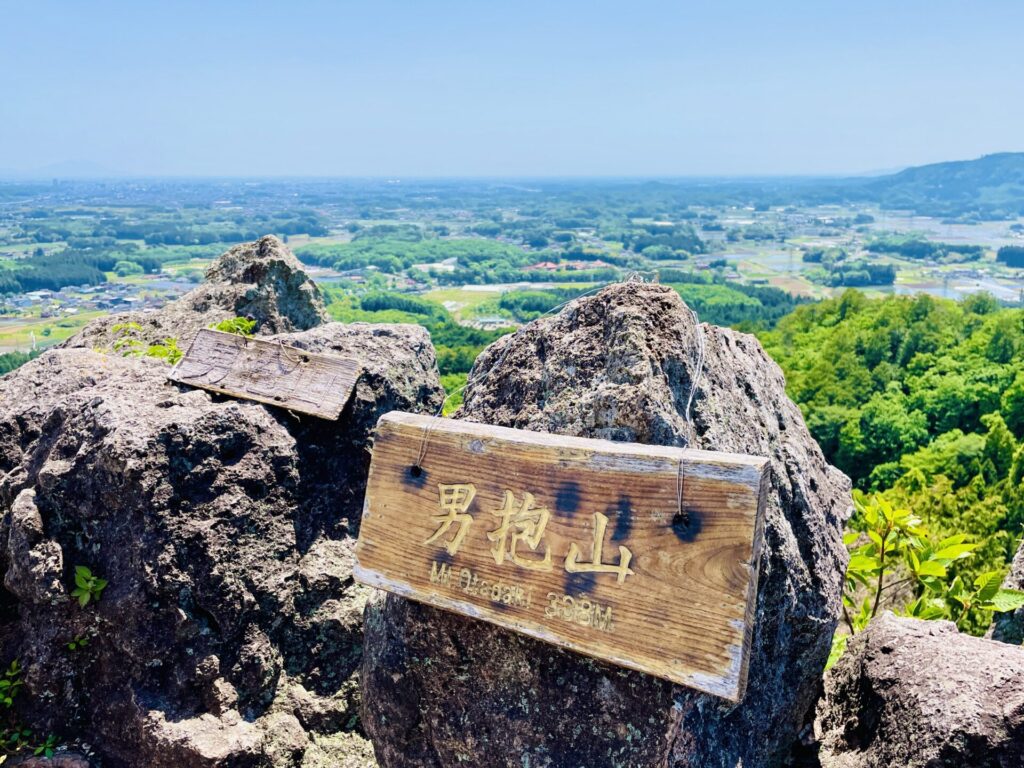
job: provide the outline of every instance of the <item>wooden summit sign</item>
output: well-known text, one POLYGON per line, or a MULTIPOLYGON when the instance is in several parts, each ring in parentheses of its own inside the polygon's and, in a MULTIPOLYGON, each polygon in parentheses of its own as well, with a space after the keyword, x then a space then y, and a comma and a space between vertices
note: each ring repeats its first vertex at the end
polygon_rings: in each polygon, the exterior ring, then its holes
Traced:
POLYGON ((274 341, 270 341, 207 329, 202 329, 196 336, 185 355, 169 374, 170 380, 220 393, 283 407, 289 410, 328 419, 337 419, 350 397, 360 371, 359 361, 343 357, 315 354, 274 341))
POLYGON ((574 438, 395 412, 384 415, 378 423, 359 538, 355 574, 359 581, 409 598, 480 619, 577 651, 738 702, 745 689, 769 462, 752 456, 574 438))

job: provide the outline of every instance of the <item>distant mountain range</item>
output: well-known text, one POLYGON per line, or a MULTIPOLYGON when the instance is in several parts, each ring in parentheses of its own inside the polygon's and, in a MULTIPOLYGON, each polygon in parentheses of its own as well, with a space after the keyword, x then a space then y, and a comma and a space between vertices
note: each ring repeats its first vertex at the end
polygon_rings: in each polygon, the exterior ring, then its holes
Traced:
POLYGON ((944 162, 909 168, 894 174, 868 179, 848 179, 845 185, 853 196, 873 200, 888 208, 904 208, 939 216, 964 216, 972 213, 985 217, 994 216, 998 217, 1024 215, 1024 153, 1007 153, 988 155, 975 160, 944 162))
MULTIPOLYGON (((887 209, 909 210, 918 214, 961 221, 1006 219, 1024 216, 1024 152, 1003 152, 984 156, 973 160, 944 162, 907 168, 893 173, 844 177, 702 178, 650 180, 628 179, 541 179, 531 180, 530 187, 545 188, 551 194, 563 193, 580 184, 594 184, 621 192, 625 188, 641 189, 647 194, 662 194, 668 199, 689 204, 726 205, 764 205, 873 203, 887 209)), ((89 163, 66 162, 39 169, 31 174, 0 171, 0 179, 12 182, 35 180, 47 182, 51 179, 69 180, 71 184, 103 179, 117 184, 119 179, 128 184, 129 179, 89 163)), ((507 193, 509 184, 520 184, 511 179, 424 180, 409 179, 407 186, 455 182, 486 190, 499 186, 507 193)), ((321 179, 266 179, 267 184, 313 181, 320 185, 333 182, 371 189, 383 180, 321 179)), ((226 180, 163 179, 163 181, 197 186, 226 180)), ((246 180, 234 179, 226 181, 240 183, 246 180)))
POLYGON ((696 204, 786 205, 799 204, 838 204, 863 203, 876 204, 886 209, 908 210, 918 214, 960 221, 999 220, 1024 216, 1024 153, 997 153, 973 160, 944 162, 914 167, 883 175, 836 178, 785 177, 754 179, 680 180, 674 188, 684 190, 687 201, 696 204))

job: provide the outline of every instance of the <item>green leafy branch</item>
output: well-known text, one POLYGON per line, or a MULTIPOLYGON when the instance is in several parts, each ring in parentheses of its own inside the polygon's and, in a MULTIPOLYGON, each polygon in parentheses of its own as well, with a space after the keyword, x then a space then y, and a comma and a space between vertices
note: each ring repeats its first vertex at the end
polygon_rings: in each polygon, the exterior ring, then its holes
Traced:
POLYGON ((843 537, 851 553, 843 597, 843 617, 849 633, 835 633, 828 666, 834 664, 845 650, 849 637, 863 630, 881 609, 886 592, 905 585, 913 596, 897 613, 921 619, 949 619, 961 626, 969 611, 1002 612, 1024 607, 1024 592, 1001 588, 1002 572, 991 571, 980 574, 969 587, 958 574, 951 577, 951 569, 957 562, 971 557, 981 545, 965 534, 958 534, 934 542, 923 522, 909 510, 894 507, 885 497, 875 496, 866 503, 857 502, 853 530, 843 537))
MULTIPOLYGON (((40 743, 32 742, 32 730, 22 727, 0 729, 0 751, 10 755, 20 752, 30 751, 34 756, 49 758, 54 757, 58 744, 57 738, 54 734, 50 734, 40 743)), ((6 756, 0 754, 0 764, 6 760, 6 756)))

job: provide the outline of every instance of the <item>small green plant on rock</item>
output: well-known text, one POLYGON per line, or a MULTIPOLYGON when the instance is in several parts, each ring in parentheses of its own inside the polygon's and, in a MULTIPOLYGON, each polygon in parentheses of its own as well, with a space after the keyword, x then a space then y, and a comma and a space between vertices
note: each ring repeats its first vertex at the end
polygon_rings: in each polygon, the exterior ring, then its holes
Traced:
POLYGON ((116 323, 111 329, 115 337, 113 344, 114 351, 126 357, 135 356, 142 356, 144 344, 141 338, 142 327, 138 323, 132 322, 116 323))
POLYGON ((9 709, 13 704, 13 702, 22 684, 21 676, 22 674, 22 669, 17 659, 15 659, 4 672, 2 678, 0 678, 0 704, 9 709))
POLYGON ((46 758, 50 758, 54 755, 57 745, 57 740, 55 735, 49 734, 43 742, 35 746, 33 750, 33 756, 42 756, 46 758))
POLYGON ((137 322, 128 322, 115 324, 112 328, 115 338, 113 345, 114 351, 125 357, 150 357, 162 359, 172 365, 176 364, 184 355, 178 346, 176 338, 172 337, 165 338, 162 342, 147 344, 141 336, 142 328, 137 322))
POLYGON ((58 745, 57 737, 50 733, 42 743, 33 743, 32 731, 18 722, 11 710, 22 684, 23 667, 16 658, 4 671, 0 679, 0 704, 3 714, 3 721, 0 725, 0 764, 4 764, 7 755, 30 752, 35 756, 49 758, 53 756, 58 745))
POLYGON ((252 336, 256 325, 256 320, 242 317, 235 317, 212 324, 209 327, 214 330, 240 335, 246 337, 252 336))
POLYGON ((32 737, 32 730, 16 726, 15 728, 7 728, 0 732, 0 750, 7 754, 0 756, 0 764, 5 763, 7 755, 12 755, 22 752, 30 752, 35 756, 49 758, 53 757, 58 746, 58 741, 56 736, 52 734, 48 735, 42 743, 34 743, 32 737))
POLYGON ((843 615, 848 633, 836 632, 827 667, 831 667, 844 652, 850 636, 863 630, 880 609, 887 592, 902 586, 911 594, 903 607, 889 606, 902 615, 923 619, 948 619, 960 626, 972 609, 988 612, 1012 611, 1024 605, 1024 592, 1001 588, 1003 574, 997 571, 982 573, 968 586, 959 575, 950 575, 957 562, 971 557, 981 544, 960 533, 934 542, 923 522, 909 510, 896 508, 882 497, 877 496, 856 505, 856 512, 843 541, 851 551, 843 599, 843 615))
POLYGON ((31 741, 31 731, 27 729, 15 726, 16 727, 5 727, 0 733, 1 742, 0 747, 6 754, 15 754, 20 751, 32 748, 31 741))
POLYGON ((89 643, 89 638, 85 635, 80 635, 75 637, 72 641, 68 643, 66 647, 71 651, 76 651, 85 648, 89 643))
POLYGON ((75 569, 75 583, 76 587, 71 594, 78 599, 80 606, 84 607, 91 601, 98 601, 108 582, 107 580, 94 576, 88 567, 79 565, 75 569))
POLYGON ((165 360, 169 365, 174 365, 183 357, 183 353, 178 346, 176 337, 168 337, 162 342, 149 345, 146 349, 144 356, 156 358, 165 360))

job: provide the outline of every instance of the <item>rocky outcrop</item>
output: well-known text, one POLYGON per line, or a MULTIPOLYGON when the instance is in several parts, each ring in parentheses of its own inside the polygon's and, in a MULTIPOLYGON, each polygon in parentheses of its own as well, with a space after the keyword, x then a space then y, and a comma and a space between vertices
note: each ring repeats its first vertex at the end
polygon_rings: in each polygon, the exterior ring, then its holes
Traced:
POLYGON ((675 292, 663 286, 627 283, 574 302, 555 317, 539 320, 488 347, 475 364, 458 418, 546 432, 768 455, 772 470, 749 681, 745 699, 737 706, 645 675, 595 661, 495 627, 392 596, 368 604, 362 682, 364 724, 384 768, 613 767, 770 766, 783 757, 811 715, 838 615, 846 557, 840 534, 851 507, 849 480, 827 463, 805 427, 798 408, 785 396, 782 374, 751 335, 698 324, 675 292), (691 425, 686 417, 687 403, 695 386, 691 425), (698 359, 702 341, 706 352, 702 367, 698 359))
POLYGON ((156 312, 128 312, 106 316, 93 321, 62 346, 110 349, 116 340, 115 325, 132 322, 142 327, 138 338, 149 345, 174 337, 183 351, 200 329, 226 319, 245 316, 256 321, 256 333, 268 335, 309 329, 326 322, 328 318, 319 289, 306 274, 293 254, 278 238, 268 235, 257 241, 237 245, 220 256, 207 271, 203 284, 156 312))
POLYGON ((818 726, 822 740, 821 761, 823 768, 921 768, 935 766, 959 766, 975 768, 1018 768, 1024 755, 1024 649, 959 633, 951 622, 899 618, 887 612, 871 623, 868 629, 850 641, 847 651, 826 677, 824 697, 819 706, 818 726))
MULTIPOLYGON (((1024 607, 1015 611, 995 614, 990 633, 990 637, 1001 642, 1019 645, 1024 644, 1024 607)), ((1003 587, 1007 589, 1024 590, 1024 543, 1022 543, 1015 556, 1010 571, 1004 580, 1003 587)))
MULTIPOLYGON (((421 327, 333 324, 282 337, 291 346, 358 357, 364 368, 340 420, 327 421, 171 384, 167 366, 155 359, 129 359, 80 347, 51 350, 0 381, 0 662, 18 658, 26 670, 16 714, 37 733, 55 732, 63 742, 88 746, 104 768, 243 767, 363 768, 373 764, 369 746, 356 730, 363 608, 368 592, 351 581, 352 551, 361 511, 372 429, 381 414, 394 409, 436 411, 442 397, 430 338, 421 327), (70 595, 76 565, 110 581, 99 599, 82 608, 70 595), (89 644, 71 651, 69 643, 84 636, 89 644)), ((237 279, 257 279, 254 296, 272 296, 280 322, 298 322, 283 308, 307 302, 274 283, 274 269, 254 275, 245 249, 233 249, 217 268, 237 279)), ((234 284, 208 285, 207 295, 235 296, 234 284)), ((180 307, 154 323, 178 322, 180 307)))

